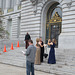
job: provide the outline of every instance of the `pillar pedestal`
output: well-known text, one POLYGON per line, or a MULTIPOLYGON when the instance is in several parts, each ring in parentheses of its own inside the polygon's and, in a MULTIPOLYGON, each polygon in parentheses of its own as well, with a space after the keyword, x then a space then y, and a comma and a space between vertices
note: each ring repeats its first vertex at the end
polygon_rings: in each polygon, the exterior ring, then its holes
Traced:
POLYGON ((75 49, 75 33, 62 33, 59 35, 58 48, 63 49, 75 49))

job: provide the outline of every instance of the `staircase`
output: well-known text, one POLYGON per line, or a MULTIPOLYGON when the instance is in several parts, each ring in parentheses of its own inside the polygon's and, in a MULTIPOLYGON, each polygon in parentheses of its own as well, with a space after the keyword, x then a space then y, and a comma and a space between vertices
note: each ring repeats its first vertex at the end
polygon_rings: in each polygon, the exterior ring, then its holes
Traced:
MULTIPOLYGON (((35 65, 35 69, 40 71, 47 72, 51 74, 58 75, 75 75, 75 50, 69 50, 63 49, 65 50, 61 49, 55 49, 56 55, 56 64, 47 64, 47 59, 44 58, 44 63, 41 63, 41 65, 35 65)), ((26 62, 26 56, 23 55, 22 50, 25 51, 25 48, 24 47, 16 48, 15 46, 14 50, 10 50, 10 48, 7 48, 7 52, 5 53, 4 54, 2 50, 0 50, 1 55, 0 56, 0 63, 3 63, 17 66, 22 67, 26 67, 25 63, 26 64, 25 60, 26 62)), ((49 52, 49 48, 47 48, 47 52, 49 52)))

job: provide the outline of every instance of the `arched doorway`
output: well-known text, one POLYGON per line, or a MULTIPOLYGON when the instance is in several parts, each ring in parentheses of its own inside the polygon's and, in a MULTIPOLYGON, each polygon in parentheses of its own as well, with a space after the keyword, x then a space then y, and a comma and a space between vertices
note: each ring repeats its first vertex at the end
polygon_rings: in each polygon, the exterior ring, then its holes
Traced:
POLYGON ((60 3, 55 3, 48 9, 47 13, 46 26, 46 38, 45 36, 46 40, 46 44, 47 43, 49 38, 50 39, 53 40, 51 39, 55 38, 57 42, 57 47, 58 45, 58 36, 59 36, 61 32, 61 28, 62 18, 62 10, 59 4, 60 3))

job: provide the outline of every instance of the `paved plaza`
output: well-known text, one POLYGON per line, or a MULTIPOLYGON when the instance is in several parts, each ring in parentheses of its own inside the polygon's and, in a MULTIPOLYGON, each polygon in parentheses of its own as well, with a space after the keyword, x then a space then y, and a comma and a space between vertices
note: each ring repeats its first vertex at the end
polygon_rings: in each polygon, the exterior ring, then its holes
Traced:
MULTIPOLYGON (((2 64, 0 62, 0 75, 26 75, 26 69, 24 68, 14 66, 2 64)), ((54 74, 44 73, 46 72, 35 71, 35 75, 52 75, 54 74)))
MULTIPOLYGON (((36 75, 43 75, 41 74, 46 75, 50 74, 49 75, 51 74, 52 75, 75 75, 75 54, 74 50, 69 51, 69 49, 67 53, 67 50, 64 50, 64 53, 62 49, 60 52, 60 49, 55 49, 56 51, 56 59, 57 63, 55 64, 49 64, 47 63, 47 59, 44 58, 44 62, 42 63, 40 64, 42 65, 35 65, 36 75)), ((0 73, 1 73, 3 74, 0 74, 1 75, 5 75, 2 73, 6 72, 7 74, 8 75, 8 74, 11 75, 25 75, 26 61, 26 56, 23 55, 22 51, 26 51, 24 47, 18 47, 20 48, 14 47, 14 50, 10 50, 10 48, 6 48, 7 52, 4 53, 2 48, 2 50, 0 50, 1 55, 0 56, 0 63, 3 63, 1 64, 0 65, 1 68, 0 73), (3 67, 2 68, 3 65, 5 66, 3 67), (5 65, 3 64, 7 64, 5 65), (6 67, 8 68, 5 68, 6 67), (13 74, 10 74, 11 73, 13 74)), ((50 50, 48 49, 47 49, 48 51, 50 50)))

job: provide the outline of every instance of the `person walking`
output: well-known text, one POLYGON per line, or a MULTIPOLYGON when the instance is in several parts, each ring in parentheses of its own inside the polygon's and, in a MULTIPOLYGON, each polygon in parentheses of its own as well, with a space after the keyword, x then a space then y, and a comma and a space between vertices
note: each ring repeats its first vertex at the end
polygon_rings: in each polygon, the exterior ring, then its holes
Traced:
POLYGON ((44 44, 41 37, 40 36, 40 40, 39 43, 41 51, 40 54, 40 61, 43 62, 43 58, 44 52, 44 44))
POLYGON ((32 39, 31 38, 28 32, 27 33, 25 36, 25 47, 27 50, 28 45, 29 47, 28 40, 32 39))
POLYGON ((30 40, 28 41, 29 45, 28 47, 25 55, 26 55, 26 71, 27 75, 30 75, 30 71, 31 73, 31 75, 35 75, 34 74, 34 64, 35 60, 36 48, 33 44, 33 42, 34 41, 30 40))
POLYGON ((36 52, 35 61, 35 65, 40 65, 41 64, 40 59, 40 47, 39 42, 39 38, 37 38, 36 41, 36 52))
POLYGON ((48 43, 49 47, 50 46, 49 58, 48 59, 48 64, 55 64, 56 62, 55 56, 55 52, 54 47, 55 49, 56 40, 54 39, 53 38, 51 43, 49 38, 48 43))

